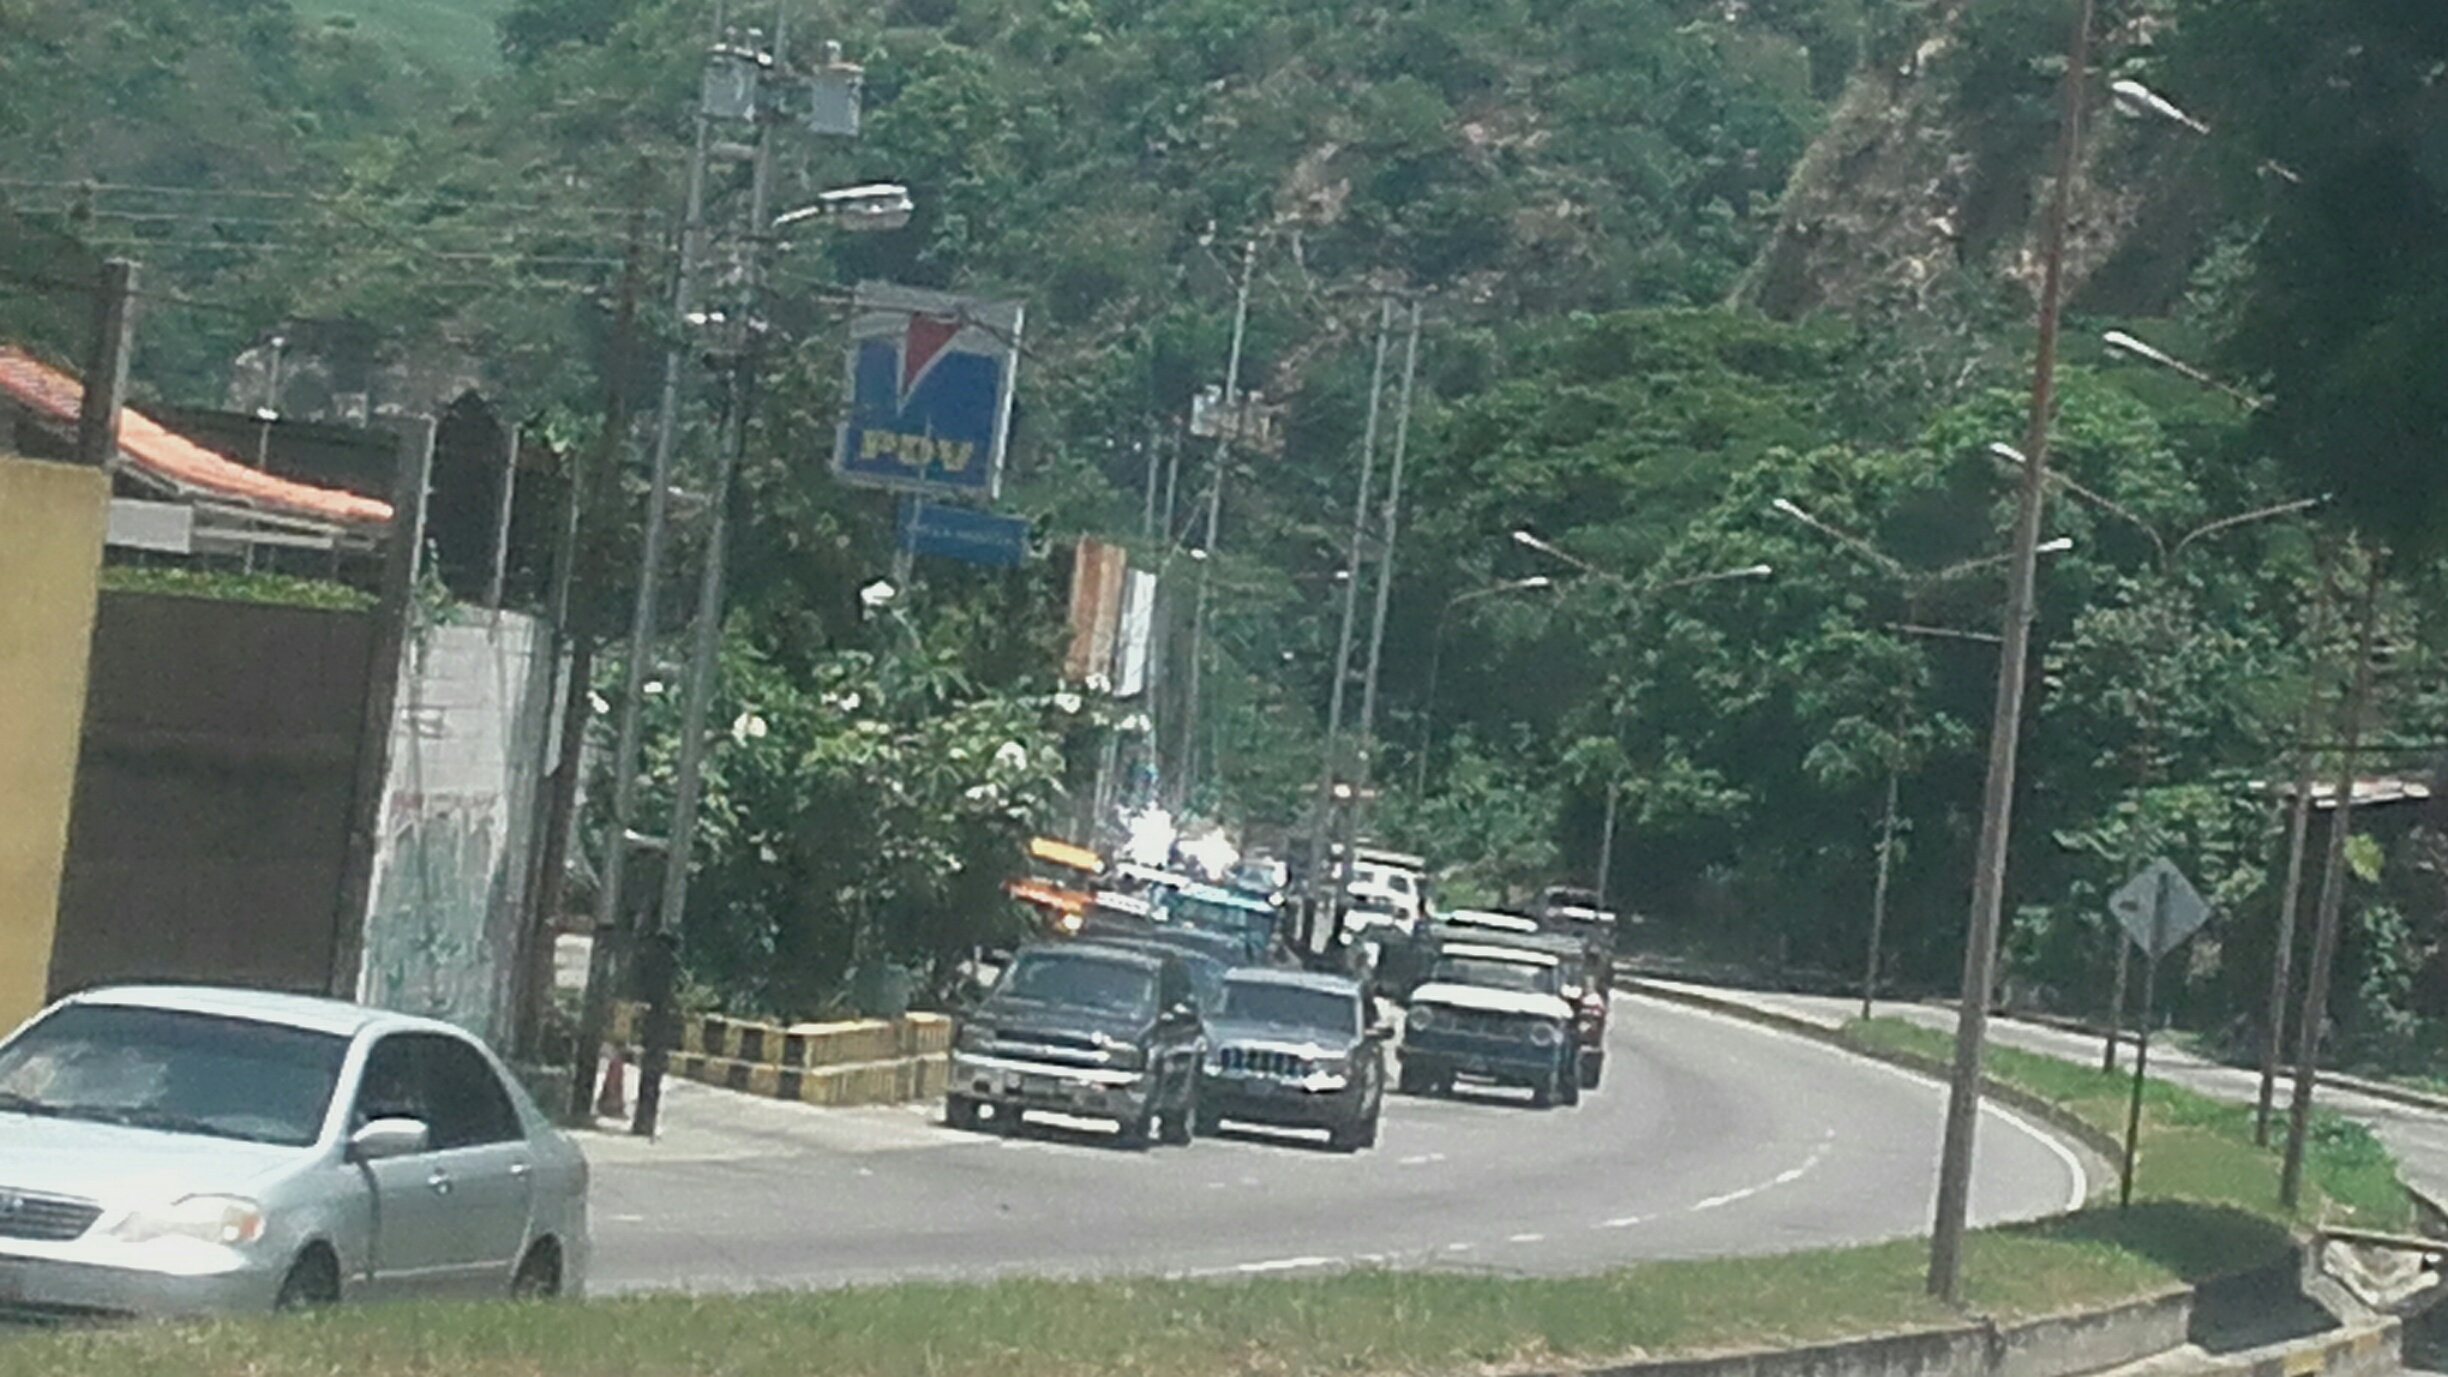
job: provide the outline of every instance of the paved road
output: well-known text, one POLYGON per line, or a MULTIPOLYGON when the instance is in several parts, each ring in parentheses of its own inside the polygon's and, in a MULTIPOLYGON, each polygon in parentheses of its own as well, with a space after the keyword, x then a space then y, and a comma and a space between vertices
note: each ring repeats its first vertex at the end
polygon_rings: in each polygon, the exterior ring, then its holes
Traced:
MULTIPOLYGON (((826 1285, 897 1278, 1087 1273, 1258 1273, 1359 1262, 1567 1273, 1638 1259, 1775 1251, 1914 1234, 1926 1227, 1943 1098, 1938 1086, 1814 1043, 1660 1002, 1619 997, 1606 1086, 1573 1110, 1532 1111, 1520 1097, 1493 1091, 1475 1101, 1390 1098, 1380 1148, 1346 1158, 1293 1138, 1233 1134, 1180 1148, 1126 1154, 1091 1133, 1050 1131, 1004 1140, 941 1128, 936 1106, 823 1111, 675 1084, 661 1142, 594 1136, 595 1290, 826 1285)), ((2067 1148, 2011 1115, 1990 1120, 1973 1207, 1985 1222, 2062 1210, 2083 1193, 2087 1176, 2067 1148)))
MULTIPOLYGON (((2315 1104, 2371 1126, 2398 1158, 2401 1177, 2435 1199, 2448 1200, 2448 1115, 2325 1085, 2316 1090, 2315 1104)), ((2257 1101, 2259 1073, 2213 1062, 2161 1043, 2153 1044, 2149 1069, 2153 1076, 2217 1098, 2248 1103, 2257 1101)), ((2100 1037, 2010 1019, 1992 1018, 1991 1035, 1997 1044, 2097 1065, 2103 1048, 2100 1037)), ((1693 985, 1681 988, 1748 1003, 1832 1027, 1858 1014, 1858 999, 1725 990, 1693 985)), ((1956 1014, 1946 1006, 1886 1002, 1877 1007, 1882 1015, 1901 1017, 1952 1033, 1956 1014)), ((2130 1070, 2133 1051, 2129 1039, 2120 1042, 2118 1064, 2130 1070)), ((2281 1115, 2291 1093, 2291 1080, 2281 1078, 2277 1101, 2281 1115)))

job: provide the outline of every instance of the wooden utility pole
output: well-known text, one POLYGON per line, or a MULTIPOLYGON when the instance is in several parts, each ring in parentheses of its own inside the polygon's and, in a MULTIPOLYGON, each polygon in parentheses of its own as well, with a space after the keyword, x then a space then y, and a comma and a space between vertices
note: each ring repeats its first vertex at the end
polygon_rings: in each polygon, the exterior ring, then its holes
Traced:
POLYGON ((94 300, 93 325, 78 420, 75 453, 77 463, 99 468, 107 467, 115 455, 120 415, 124 399, 132 345, 133 303, 137 268, 130 260, 114 258, 103 263, 94 300))
POLYGON ((373 613, 341 886, 336 897, 328 991, 335 998, 356 998, 391 756, 393 722, 422 560, 436 427, 431 417, 413 417, 401 422, 392 515, 380 593, 373 613))
POLYGON ((2327 1021, 2327 993, 2338 940, 2362 723, 2371 696, 2378 596, 2385 562, 2380 551, 2373 551, 2362 598, 2354 674, 2343 706, 2338 784, 2327 837, 2314 944, 2298 1021, 2295 1075, 2280 1182, 2280 1204, 2292 1212, 2299 1202, 2309 1116, 2316 1085, 2321 1032, 2327 1021))
POLYGON ((2035 365, 2024 453, 2027 459, 2018 500, 1983 804, 1983 821, 1973 878, 1956 1038, 1942 1144, 1926 1286, 1931 1294, 1952 1303, 1961 1299, 1961 1268, 1983 1083, 1985 1044, 2003 902, 2031 625, 2034 615, 2037 554, 2047 481, 2048 442, 2055 404, 2055 374, 2072 185, 2078 172, 2095 0, 2081 0, 2069 52, 2055 182, 2044 224, 2043 274, 2035 365))

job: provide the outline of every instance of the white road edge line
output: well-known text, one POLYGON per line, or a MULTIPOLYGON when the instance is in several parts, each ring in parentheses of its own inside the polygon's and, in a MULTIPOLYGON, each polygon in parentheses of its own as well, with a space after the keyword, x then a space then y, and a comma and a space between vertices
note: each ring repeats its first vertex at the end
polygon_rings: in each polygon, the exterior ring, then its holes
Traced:
MULTIPOLYGON (((1652 1001, 1703 1018, 1746 1028, 1766 1036, 1814 1047, 1836 1057, 1872 1067, 1922 1086, 1944 1089, 1946 1083, 1833 1044, 1670 998, 1651 996, 1652 1001)), ((1982 1109, 2033 1139, 2060 1161, 2072 1182, 2066 1211, 2079 1210, 2088 1199, 2090 1187, 2087 1173, 2076 1154, 2062 1141, 1991 1098, 1983 1096, 1982 1109)), ((1616 990, 1615 997, 1627 999, 1642 998, 1636 990, 1616 990)))
POLYGON ((1342 1259, 1322 1256, 1307 1256, 1239 1264, 1231 1270, 1246 1274, 1253 1274, 1324 1267, 1338 1264, 1342 1259))

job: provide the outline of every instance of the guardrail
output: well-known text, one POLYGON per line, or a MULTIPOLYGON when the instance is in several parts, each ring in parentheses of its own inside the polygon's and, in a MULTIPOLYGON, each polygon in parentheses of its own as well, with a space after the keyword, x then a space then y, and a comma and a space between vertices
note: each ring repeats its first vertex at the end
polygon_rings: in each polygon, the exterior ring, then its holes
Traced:
MULTIPOLYGON (((824 1106, 880 1105, 942 1096, 948 1082, 952 1020, 939 1014, 914 1013, 892 1019, 780 1025, 713 1015, 686 1017, 670 1064, 673 1074, 739 1092, 824 1106)), ((610 1038, 633 1059, 640 1056, 645 1006, 625 1002, 615 1007, 610 1038)))

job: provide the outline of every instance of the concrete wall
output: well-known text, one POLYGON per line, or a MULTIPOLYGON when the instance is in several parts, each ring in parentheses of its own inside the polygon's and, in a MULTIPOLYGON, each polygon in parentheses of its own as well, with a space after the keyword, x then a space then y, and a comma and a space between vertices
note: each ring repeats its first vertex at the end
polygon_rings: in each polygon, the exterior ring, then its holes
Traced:
POLYGON ((12 1028, 45 1001, 75 784, 109 488, 100 470, 0 456, 0 636, 0 1030, 12 1028))
POLYGON ((449 622, 415 632, 404 658, 357 998, 386 1008, 443 1018, 498 1043, 509 1033, 540 744, 550 723, 549 668, 536 622, 519 615, 460 608, 449 622))
POLYGON ((372 631, 369 614, 162 595, 104 592, 92 637, 92 676, 85 697, 84 743, 49 971, 53 994, 107 982, 164 978, 325 994, 340 926, 357 918, 340 911, 339 897, 372 631))

